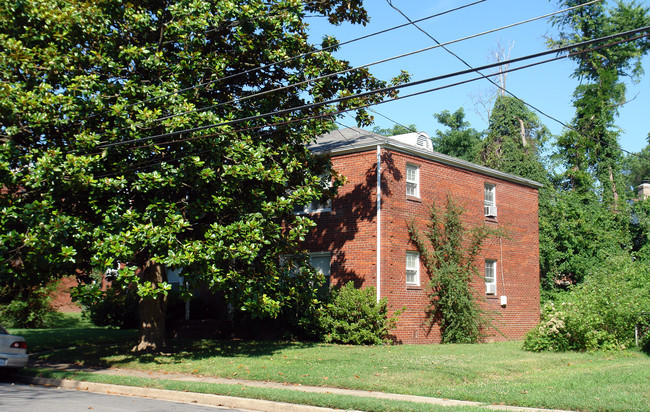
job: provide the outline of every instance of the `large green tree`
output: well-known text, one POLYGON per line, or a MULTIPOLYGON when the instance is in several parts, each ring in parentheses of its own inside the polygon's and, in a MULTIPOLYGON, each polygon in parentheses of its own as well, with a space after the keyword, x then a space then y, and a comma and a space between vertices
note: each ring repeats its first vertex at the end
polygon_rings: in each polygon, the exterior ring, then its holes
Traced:
POLYGON ((520 99, 506 95, 498 95, 490 115, 488 128, 479 153, 478 161, 483 165, 538 181, 543 182, 547 181, 546 171, 542 160, 541 153, 548 136, 548 130, 535 113, 530 110, 520 99))
MULTIPOLYGON (((631 192, 627 189, 622 171, 624 157, 618 141, 619 131, 615 123, 619 108, 626 102, 624 78, 638 79, 642 72, 641 57, 647 53, 650 45, 646 36, 635 40, 596 46, 584 53, 571 55, 577 66, 573 74, 580 82, 574 93, 575 116, 567 129, 557 138, 555 158, 564 170, 556 177, 556 191, 551 196, 545 213, 540 213, 540 233, 542 248, 542 271, 546 286, 575 283, 583 280, 592 266, 604 264, 608 256, 631 251, 634 243, 630 230, 630 223, 633 219, 629 212, 628 200, 631 192)), ((634 2, 617 2, 615 7, 610 8, 603 2, 570 11, 555 19, 554 23, 560 27, 562 33, 550 43, 550 47, 588 40, 646 26, 650 23, 648 9, 634 2)), ((558 1, 560 7, 571 7, 587 2, 580 0, 558 1)))
MULTIPOLYGON (((320 14, 334 22, 365 23, 368 17, 360 1, 331 0, 305 3, 294 0, 196 0, 166 1, 1 0, 0 5, 0 166, 2 219, 0 280, 5 290, 33 288, 58 276, 115 267, 117 260, 125 266, 118 275, 136 287, 141 298, 141 339, 137 350, 157 350, 163 342, 167 268, 182 267, 185 279, 194 284, 201 282, 222 293, 235 308, 260 316, 274 316, 281 308, 302 296, 313 296, 310 271, 292 272, 278 264, 278 255, 292 255, 312 221, 292 213, 296 204, 305 204, 327 193, 320 176, 328 172, 327 159, 312 156, 305 146, 330 126, 335 112, 380 99, 380 95, 341 101, 334 105, 310 105, 300 110, 285 110, 385 86, 364 70, 319 77, 347 69, 350 65, 307 41, 305 14, 320 14)), ((370 118, 364 111, 356 112, 361 124, 370 118)), ((336 45, 334 39, 326 36, 321 47, 336 45)))
MULTIPOLYGON (((574 93, 574 106, 577 111, 569 129, 558 138, 559 153, 567 169, 565 175, 567 187, 582 193, 598 189, 606 205, 615 209, 625 200, 622 194, 624 190, 621 169, 623 155, 618 140, 619 130, 614 123, 619 109, 626 101, 624 77, 636 81, 643 72, 640 59, 650 50, 650 38, 640 37, 634 40, 611 44, 606 47, 596 47, 586 53, 574 54, 570 57, 577 65, 573 75, 581 81, 574 93)), ((576 9, 555 18, 554 23, 563 30, 558 37, 550 42, 551 46, 575 43, 639 28, 650 25, 650 15, 647 8, 635 2, 618 1, 612 9, 602 2, 576 9)), ((585 0, 564 0, 558 2, 561 7, 571 7, 588 2, 585 0)))

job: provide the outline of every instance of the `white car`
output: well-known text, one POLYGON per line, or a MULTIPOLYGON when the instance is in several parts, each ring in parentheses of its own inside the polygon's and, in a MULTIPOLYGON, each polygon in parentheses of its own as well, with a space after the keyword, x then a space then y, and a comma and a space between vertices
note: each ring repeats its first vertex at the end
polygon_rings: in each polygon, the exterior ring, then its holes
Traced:
POLYGON ((5 368, 18 368, 26 366, 28 361, 27 346, 25 339, 19 336, 11 335, 0 325, 0 369, 5 368))

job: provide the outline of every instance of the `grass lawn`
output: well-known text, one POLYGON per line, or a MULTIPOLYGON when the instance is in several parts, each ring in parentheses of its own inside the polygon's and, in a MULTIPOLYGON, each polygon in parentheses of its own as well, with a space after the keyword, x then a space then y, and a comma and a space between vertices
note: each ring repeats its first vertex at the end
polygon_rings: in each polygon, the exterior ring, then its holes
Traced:
MULTIPOLYGON (((338 387, 534 407, 597 411, 650 411, 650 357, 638 351, 579 353, 531 353, 522 350, 520 341, 473 345, 436 345, 354 346, 283 342, 192 341, 174 339, 166 355, 134 355, 128 351, 135 342, 135 332, 95 328, 80 327, 48 330, 12 330, 26 336, 31 353, 39 349, 74 347, 38 354, 39 358, 55 361, 75 363, 91 366, 107 366, 151 371, 185 373, 198 375, 338 387)), ((358 410, 419 410, 401 407, 361 407, 357 405, 358 410)), ((222 389, 213 388, 213 393, 224 393, 222 389)), ((199 390, 186 387, 182 390, 199 390)))

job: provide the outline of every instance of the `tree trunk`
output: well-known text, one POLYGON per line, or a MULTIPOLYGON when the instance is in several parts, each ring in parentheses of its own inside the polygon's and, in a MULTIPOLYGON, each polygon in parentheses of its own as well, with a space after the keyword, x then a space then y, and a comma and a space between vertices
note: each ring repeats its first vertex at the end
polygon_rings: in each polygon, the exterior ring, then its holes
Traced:
POLYGON ((520 125, 520 134, 522 142, 522 146, 525 147, 527 146, 526 133, 525 125, 523 120, 519 118, 515 118, 519 121, 520 125))
POLYGON ((612 187, 613 197, 613 202, 614 202, 613 206, 613 210, 616 211, 617 210, 618 202, 618 198, 619 198, 615 180, 614 178, 613 171, 611 165, 608 166, 609 177, 610 183, 612 187))
MULTIPOLYGON (((166 327, 165 322, 167 306, 167 296, 161 293, 156 297, 148 296, 141 298, 139 304, 140 326, 140 341, 138 345, 133 348, 133 352, 154 352, 162 350, 165 344, 166 327)), ((141 274, 141 282, 150 282, 156 286, 166 280, 165 266, 149 260, 141 274)))

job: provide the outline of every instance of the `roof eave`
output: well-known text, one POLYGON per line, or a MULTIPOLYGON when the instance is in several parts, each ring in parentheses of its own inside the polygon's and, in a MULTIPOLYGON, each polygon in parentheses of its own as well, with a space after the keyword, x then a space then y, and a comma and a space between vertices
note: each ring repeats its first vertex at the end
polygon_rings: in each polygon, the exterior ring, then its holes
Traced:
POLYGON ((314 153, 329 153, 332 157, 346 154, 362 152, 373 150, 378 145, 421 157, 435 161, 439 163, 456 167, 488 176, 504 180, 539 189, 545 185, 536 181, 511 174, 503 172, 440 153, 421 149, 417 147, 409 145, 396 141, 383 140, 378 142, 356 144, 353 146, 350 145, 329 151, 325 148, 314 147, 314 153))

